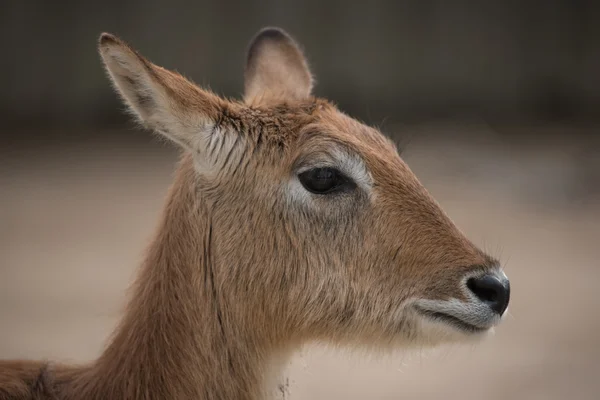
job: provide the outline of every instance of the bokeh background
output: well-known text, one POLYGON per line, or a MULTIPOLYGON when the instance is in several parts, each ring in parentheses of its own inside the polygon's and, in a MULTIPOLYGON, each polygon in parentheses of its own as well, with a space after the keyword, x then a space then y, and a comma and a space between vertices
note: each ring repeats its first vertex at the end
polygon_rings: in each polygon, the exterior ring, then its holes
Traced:
POLYGON ((129 121, 104 75, 96 50, 96 39, 103 30, 119 35, 159 65, 176 70, 225 96, 241 95, 244 53, 249 40, 262 26, 279 25, 293 34, 304 47, 318 81, 315 93, 333 100, 344 110, 382 130, 403 144, 403 155, 419 177, 468 236, 501 259, 514 287, 510 314, 491 340, 475 345, 444 347, 432 351, 400 352, 381 358, 345 350, 307 346, 289 367, 290 399, 600 399, 600 317, 598 248, 600 236, 600 1, 552 0, 541 2, 441 0, 401 1, 257 1, 64 0, 60 2, 4 0, 0 5, 0 32, 4 38, 0 66, 0 356, 86 361, 98 355, 121 314, 128 286, 158 218, 178 153, 129 121))

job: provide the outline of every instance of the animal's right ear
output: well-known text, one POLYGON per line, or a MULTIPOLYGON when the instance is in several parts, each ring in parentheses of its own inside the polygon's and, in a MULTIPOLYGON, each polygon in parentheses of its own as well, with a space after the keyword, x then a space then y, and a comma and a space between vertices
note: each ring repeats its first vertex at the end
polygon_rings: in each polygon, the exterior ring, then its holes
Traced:
POLYGON ((212 139, 210 135, 214 133, 215 124, 226 105, 225 101, 210 92, 201 89, 180 75, 157 66, 148 61, 123 41, 112 35, 104 33, 99 38, 99 51, 105 66, 115 87, 130 109, 144 125, 156 131, 187 148, 196 152, 207 146, 212 139))

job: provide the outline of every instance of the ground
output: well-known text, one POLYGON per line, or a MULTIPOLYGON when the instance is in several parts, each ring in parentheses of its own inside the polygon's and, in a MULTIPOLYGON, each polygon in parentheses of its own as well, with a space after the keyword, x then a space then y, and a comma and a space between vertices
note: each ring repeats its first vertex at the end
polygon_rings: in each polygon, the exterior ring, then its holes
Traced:
MULTIPOLYGON (((444 347, 431 351, 400 352, 383 358, 314 346, 305 349, 292 362, 289 373, 290 399, 497 399, 568 400, 600 398, 600 316, 597 286, 600 282, 597 247, 600 243, 600 203, 591 189, 599 186, 596 154, 566 136, 555 137, 556 130, 542 131, 546 136, 517 136, 511 140, 499 139, 488 126, 461 127, 460 140, 457 126, 416 128, 404 157, 465 234, 502 260, 514 291, 508 316, 492 338, 475 345, 444 347), (445 138, 430 134, 448 131, 445 138)), ((86 360, 97 356, 121 313, 127 287, 154 228, 173 171, 176 153, 164 144, 134 139, 120 139, 111 132, 107 140, 95 134, 94 139, 37 146, 30 144, 3 147, 0 167, 0 358, 27 357, 67 360, 86 360)))

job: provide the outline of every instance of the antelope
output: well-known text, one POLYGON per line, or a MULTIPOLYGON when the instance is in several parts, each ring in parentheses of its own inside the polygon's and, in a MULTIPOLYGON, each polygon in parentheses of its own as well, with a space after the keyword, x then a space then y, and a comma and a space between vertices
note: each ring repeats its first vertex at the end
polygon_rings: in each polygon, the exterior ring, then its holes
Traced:
POLYGON ((0 399, 106 400, 111 399, 265 399, 282 364, 304 343, 322 342, 346 346, 372 346, 385 349, 435 345, 486 337, 501 320, 509 302, 510 285, 497 260, 483 252, 463 235, 402 160, 394 143, 377 130, 344 114, 332 102, 312 96, 313 80, 306 58, 293 38, 280 28, 264 28, 253 39, 248 47, 243 101, 227 100, 199 87, 182 76, 150 62, 122 40, 104 32, 99 39, 99 53, 118 94, 141 123, 181 147, 181 157, 158 228, 139 271, 126 312, 106 348, 96 360, 79 366, 41 361, 4 361, 0 363, 0 399))

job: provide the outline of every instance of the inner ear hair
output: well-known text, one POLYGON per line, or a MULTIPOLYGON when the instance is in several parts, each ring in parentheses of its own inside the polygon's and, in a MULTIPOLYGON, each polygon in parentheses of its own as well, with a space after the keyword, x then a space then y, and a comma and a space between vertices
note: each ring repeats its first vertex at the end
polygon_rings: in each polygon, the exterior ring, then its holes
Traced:
POLYGON ((99 50, 105 66, 113 84, 131 111, 143 125, 190 149, 196 149, 203 144, 201 140, 209 134, 226 106, 227 102, 210 92, 202 89, 179 74, 165 69, 150 62, 122 40, 110 34, 105 33, 100 36, 99 50))

